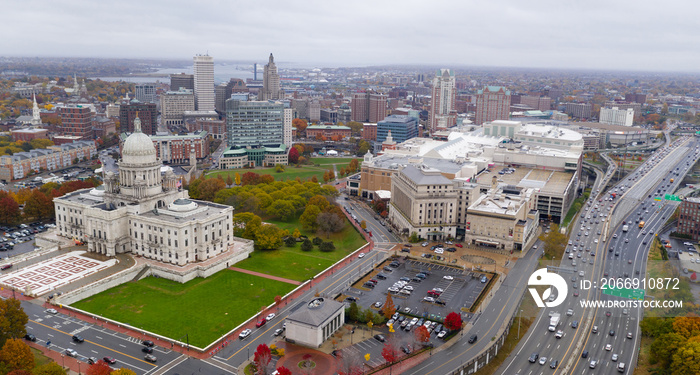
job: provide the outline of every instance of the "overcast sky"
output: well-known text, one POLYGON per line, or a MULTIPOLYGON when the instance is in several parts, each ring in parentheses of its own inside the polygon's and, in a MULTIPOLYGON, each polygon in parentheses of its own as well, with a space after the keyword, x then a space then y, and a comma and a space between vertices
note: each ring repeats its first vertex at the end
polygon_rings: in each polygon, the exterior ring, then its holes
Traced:
POLYGON ((207 52, 217 60, 252 60, 264 62, 271 51, 282 68, 287 61, 320 67, 401 64, 428 64, 446 66, 496 66, 613 69, 625 70, 700 71, 700 4, 696 1, 559 0, 555 1, 513 0, 396 1, 270 0, 257 1, 209 0, 123 0, 115 1, 87 0, 4 0, 2 6, 2 34, 0 38, 0 56, 120 57, 189 59, 195 54, 207 52))

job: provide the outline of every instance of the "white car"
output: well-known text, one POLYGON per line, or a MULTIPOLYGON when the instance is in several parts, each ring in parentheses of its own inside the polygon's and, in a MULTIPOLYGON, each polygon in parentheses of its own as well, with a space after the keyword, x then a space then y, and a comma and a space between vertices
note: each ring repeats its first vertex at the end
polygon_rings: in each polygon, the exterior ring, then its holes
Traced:
POLYGON ((412 291, 414 290, 413 286, 407 285, 408 286, 404 286, 403 289, 406 290, 412 291))
POLYGON ((362 258, 367 254, 365 253, 360 253, 358 256, 358 258, 362 258))
POLYGON ((275 313, 270 313, 266 318, 267 321, 270 321, 275 318, 276 314, 275 316, 275 313))
POLYGON ((433 251, 437 254, 442 254, 444 253, 444 249, 440 248, 437 248, 433 251))
POLYGON ((78 354, 74 349, 68 348, 65 351, 65 353, 69 356, 73 357, 77 357, 78 354))
POLYGON ((437 338, 440 338, 441 339, 447 335, 447 331, 446 330, 442 330, 442 331, 438 333, 437 338))
POLYGON ((605 349, 607 351, 611 351, 612 349, 612 345, 610 344, 606 344, 605 349))
POLYGON ((252 332, 252 330, 250 329, 244 329, 239 335, 239 339, 244 339, 249 336, 252 332))
POLYGON ((58 311, 52 308, 45 310, 46 313, 55 314, 59 313, 58 312, 58 311))
POLYGON ((452 280, 455 278, 452 276, 446 275, 442 277, 444 278, 442 279, 448 280, 452 280))

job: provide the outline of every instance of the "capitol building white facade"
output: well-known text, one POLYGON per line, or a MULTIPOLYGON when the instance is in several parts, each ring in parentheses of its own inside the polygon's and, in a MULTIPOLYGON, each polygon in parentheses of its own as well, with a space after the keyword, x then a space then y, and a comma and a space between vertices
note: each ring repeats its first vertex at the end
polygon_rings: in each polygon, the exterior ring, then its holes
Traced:
POLYGON ((229 251, 241 251, 240 246, 234 250, 234 239, 232 223, 233 209, 229 206, 189 199, 187 190, 179 188, 178 180, 170 167, 163 167, 150 138, 141 132, 140 121, 137 117, 134 122, 134 132, 126 139, 122 151, 118 174, 110 171, 104 171, 104 184, 96 188, 79 190, 54 199, 56 218, 56 230, 58 235, 88 243, 88 251, 111 256, 121 253, 129 253, 162 262, 181 266, 209 259, 229 251))

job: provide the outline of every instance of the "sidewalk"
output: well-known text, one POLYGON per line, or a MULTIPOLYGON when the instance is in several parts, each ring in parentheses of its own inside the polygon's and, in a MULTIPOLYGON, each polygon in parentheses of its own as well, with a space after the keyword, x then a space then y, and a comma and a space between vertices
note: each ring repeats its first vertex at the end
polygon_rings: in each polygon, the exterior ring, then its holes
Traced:
POLYGON ((239 268, 235 267, 229 267, 228 269, 239 272, 248 274, 265 278, 278 281, 287 283, 295 285, 301 285, 301 282, 289 279, 279 277, 271 275, 239 268))

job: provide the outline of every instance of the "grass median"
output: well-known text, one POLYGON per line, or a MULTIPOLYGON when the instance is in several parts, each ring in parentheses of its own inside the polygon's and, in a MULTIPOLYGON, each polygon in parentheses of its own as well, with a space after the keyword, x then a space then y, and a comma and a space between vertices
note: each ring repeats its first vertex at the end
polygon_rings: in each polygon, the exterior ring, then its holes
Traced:
POLYGON ((260 311, 261 307, 269 305, 274 302, 274 297, 278 295, 283 296, 297 286, 291 284, 272 280, 229 270, 223 270, 205 279, 197 278, 184 284, 161 278, 150 277, 134 282, 128 282, 73 304, 74 307, 177 340, 185 342, 185 335, 189 335, 189 344, 203 348, 260 311))

